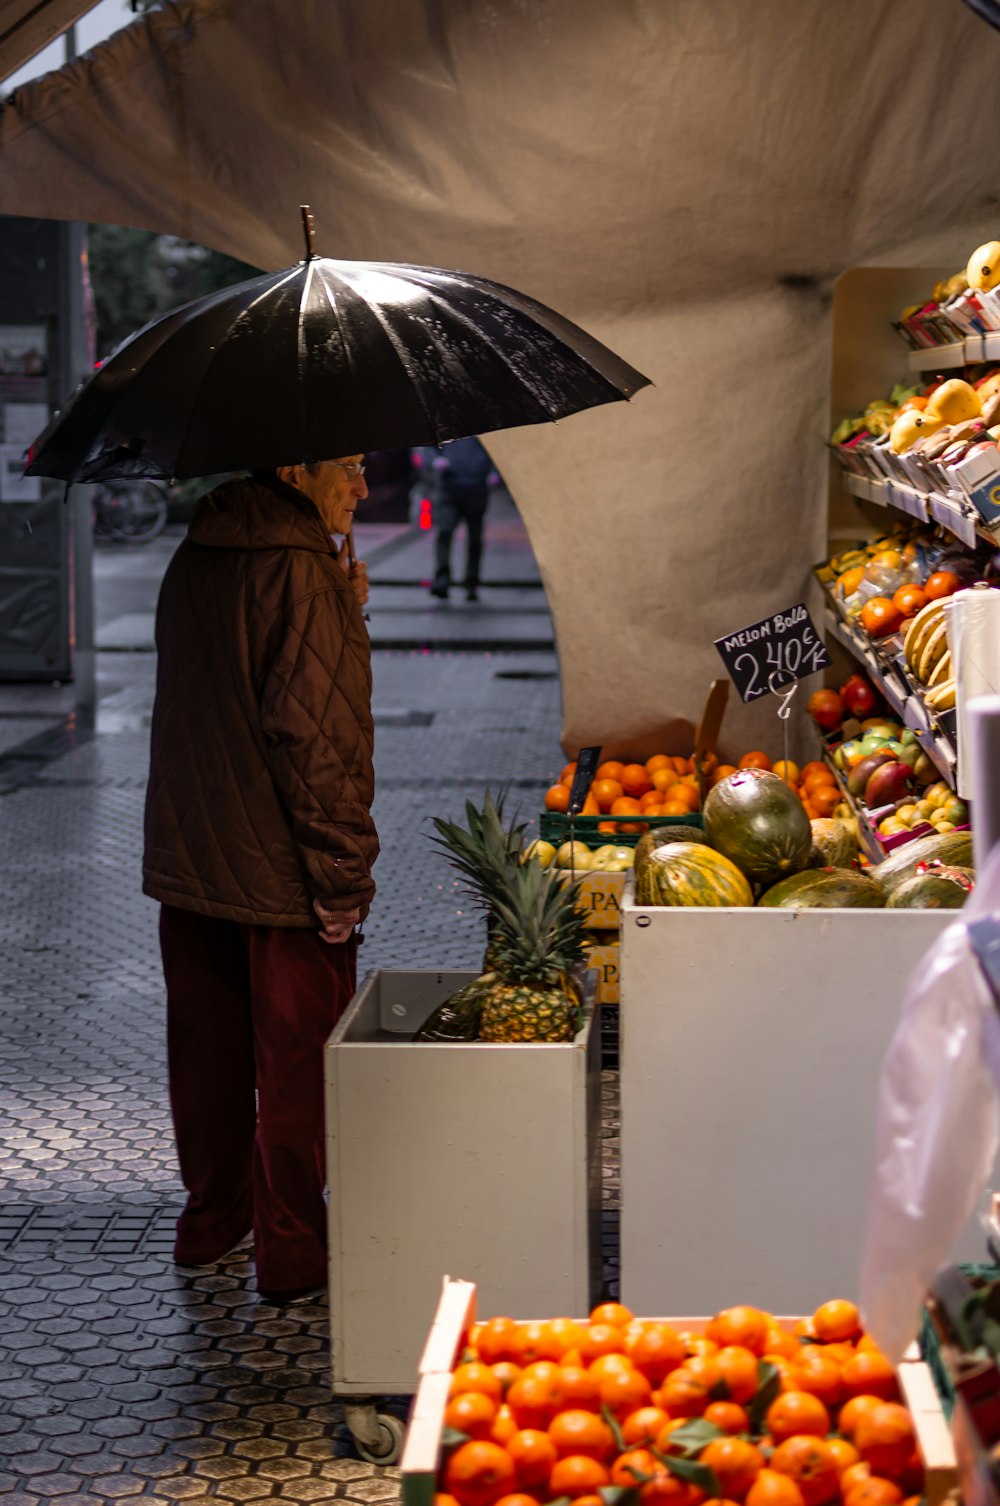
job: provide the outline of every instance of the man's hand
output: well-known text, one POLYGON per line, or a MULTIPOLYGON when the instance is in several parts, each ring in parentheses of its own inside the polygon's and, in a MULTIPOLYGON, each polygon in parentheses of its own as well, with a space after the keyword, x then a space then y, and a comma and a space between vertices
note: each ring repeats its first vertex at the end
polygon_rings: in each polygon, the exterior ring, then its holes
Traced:
POLYGON ((313 906, 322 923, 321 939, 330 944, 342 943, 347 940, 360 920, 360 910, 356 908, 350 911, 331 911, 324 908, 318 900, 313 900, 313 906))
POLYGON ((361 607, 365 606, 369 600, 370 592, 367 565, 362 561, 349 562, 349 546, 346 536, 337 554, 337 559, 347 575, 354 593, 361 607))

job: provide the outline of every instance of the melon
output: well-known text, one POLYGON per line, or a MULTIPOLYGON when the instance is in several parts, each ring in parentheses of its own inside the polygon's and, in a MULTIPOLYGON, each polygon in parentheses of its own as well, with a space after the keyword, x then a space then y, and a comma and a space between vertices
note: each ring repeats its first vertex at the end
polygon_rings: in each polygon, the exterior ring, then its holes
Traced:
POLYGON ((777 774, 747 767, 719 782, 707 795, 703 813, 705 831, 711 846, 728 858, 751 880, 766 885, 804 868, 809 860, 813 839, 809 819, 797 794, 777 774))
POLYGON ((634 851, 633 864, 637 872, 655 851, 662 847, 680 842, 699 844, 707 844, 707 837, 702 829, 682 824, 654 828, 638 839, 634 851))
POLYGON ((914 875, 919 865, 935 861, 960 868, 973 869, 972 833, 968 831, 955 831, 924 836, 905 843, 878 864, 873 872, 888 898, 900 884, 914 875))
POLYGON ((638 904, 662 907, 744 907, 753 905, 753 895, 747 879, 730 860, 703 843, 674 843, 661 846, 649 855, 636 874, 636 900, 638 904))
POLYGON ((885 894, 879 884, 861 873, 838 867, 805 870, 785 878, 766 891, 757 903, 762 907, 794 909, 884 908, 885 894))
POLYGON ((974 876, 971 869, 935 864, 924 873, 918 873, 906 879, 895 888, 889 897, 887 907, 903 909, 958 909, 962 907, 974 887, 974 876))
POLYGON ((833 818, 814 818, 810 823, 812 835, 812 845, 809 868, 823 868, 828 867, 850 869, 858 867, 859 845, 855 831, 846 822, 833 818))

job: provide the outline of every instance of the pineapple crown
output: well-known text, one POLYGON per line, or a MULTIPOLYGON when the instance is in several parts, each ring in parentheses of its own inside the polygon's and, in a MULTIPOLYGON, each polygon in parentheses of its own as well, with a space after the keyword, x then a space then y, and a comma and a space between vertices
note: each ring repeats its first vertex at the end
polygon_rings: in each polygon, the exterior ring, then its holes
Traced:
POLYGON ((467 828, 438 818, 433 820, 438 835, 429 839, 446 852, 452 865, 464 874, 477 901, 489 910, 493 908, 497 896, 509 889, 513 876, 520 868, 520 855, 527 826, 512 819, 509 827, 504 827, 504 807, 507 789, 502 787, 496 799, 487 790, 481 811, 470 801, 466 801, 467 828))
POLYGON ((513 875, 509 894, 498 897, 493 904, 494 926, 491 942, 497 970, 509 981, 546 985, 564 982, 567 974, 583 960, 585 948, 586 916, 579 908, 575 886, 544 870, 537 862, 520 863, 513 875))

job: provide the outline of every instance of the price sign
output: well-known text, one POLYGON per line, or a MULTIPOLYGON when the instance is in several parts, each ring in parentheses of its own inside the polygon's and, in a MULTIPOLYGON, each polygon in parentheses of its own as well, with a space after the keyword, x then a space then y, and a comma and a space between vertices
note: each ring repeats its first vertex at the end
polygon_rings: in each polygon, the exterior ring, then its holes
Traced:
POLYGON ((585 802, 590 786, 594 779, 599 765, 602 750, 599 745, 580 749, 577 758, 577 769, 572 783, 567 813, 572 817, 579 814, 585 802))
POLYGON ((717 640, 715 644, 744 702, 748 702, 821 670, 832 662, 804 603, 800 603, 717 640))

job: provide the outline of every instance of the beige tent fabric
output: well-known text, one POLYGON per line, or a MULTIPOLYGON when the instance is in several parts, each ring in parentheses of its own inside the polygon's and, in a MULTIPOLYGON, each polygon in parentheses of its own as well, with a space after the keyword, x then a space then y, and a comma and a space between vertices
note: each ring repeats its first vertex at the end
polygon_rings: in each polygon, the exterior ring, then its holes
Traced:
MULTIPOLYGON (((655 380, 633 403, 487 439, 523 508, 555 615, 562 664, 566 749, 588 740, 641 751, 671 737, 685 751, 710 678, 722 670, 712 640, 803 596, 825 540, 831 285, 842 270, 860 263, 962 265, 975 244, 1000 234, 994 167, 1000 134, 1000 38, 956 0, 564 0, 188 0, 145 18, 74 64, 20 91, 0 123, 0 211, 135 223, 202 241, 269 268, 300 256, 299 202, 313 203, 321 253, 462 267, 516 285, 579 321, 655 380)), ((730 710, 729 745, 777 745, 773 705, 730 710)))

